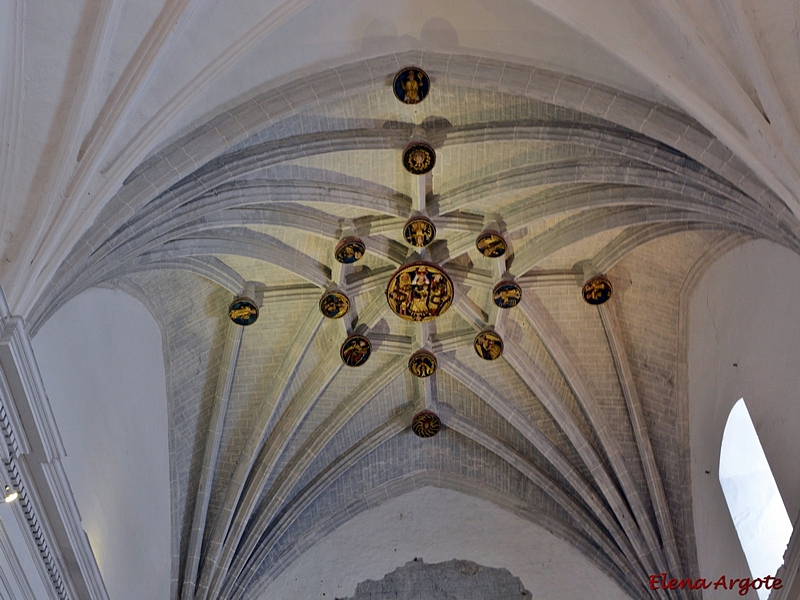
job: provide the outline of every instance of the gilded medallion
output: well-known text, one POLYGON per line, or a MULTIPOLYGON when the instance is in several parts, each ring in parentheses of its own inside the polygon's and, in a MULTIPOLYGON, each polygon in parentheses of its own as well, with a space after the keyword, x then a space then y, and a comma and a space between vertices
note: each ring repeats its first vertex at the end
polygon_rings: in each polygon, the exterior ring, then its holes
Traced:
POLYGON ((435 357, 431 352, 424 350, 419 350, 410 356, 408 363, 408 367, 412 374, 420 378, 428 377, 434 374, 437 368, 437 361, 435 357))
POLYGON ((402 158, 403 165, 407 171, 415 175, 423 175, 429 172, 434 168, 436 157, 434 149, 428 144, 424 142, 413 142, 405 148, 402 158))
POLYGON ((503 342, 499 335, 490 330, 486 330, 478 334, 474 341, 474 347, 477 354, 484 360, 494 360, 501 356, 503 351, 503 342))
POLYGON ((433 264, 424 262, 415 262, 402 267, 395 272, 390 279, 387 287, 386 294, 388 303, 393 312, 402 318, 411 321, 428 321, 444 313, 449 307, 453 298, 453 284, 447 274, 439 267, 433 264))
POLYGON ((434 411, 424 410, 416 414, 412 419, 412 431, 418 436, 422 438, 429 438, 435 436, 441 430, 441 421, 434 411))
POLYGON ((502 256, 507 251, 507 244, 504 238, 499 233, 488 231, 480 234, 476 241, 476 246, 480 253, 489 258, 496 258, 502 256))
POLYGON ((242 326, 249 326, 257 321, 259 314, 258 306, 250 299, 242 297, 237 297, 229 307, 229 318, 236 324, 242 326))
POLYGON ((335 249, 335 257, 338 262, 345 264, 351 264, 362 258, 365 252, 365 245, 359 238, 353 237, 348 237, 341 240, 337 245, 335 249))
POLYGON ((436 228, 432 221, 426 217, 422 216, 416 216, 408 220, 405 225, 403 231, 405 239, 410 245, 418 247, 423 247, 432 242, 436 234, 436 228))
POLYGON ((498 307, 506 309, 514 307, 521 301, 522 291, 520 287, 516 282, 510 281, 502 281, 495 286, 493 290, 493 301, 498 307))
POLYGON ((319 307, 322 314, 326 317, 332 319, 337 319, 342 317, 349 311, 350 305, 350 301, 346 295, 338 291, 334 290, 326 293, 322 296, 319 302, 319 307))
POLYGON ((582 289, 582 293, 585 301, 590 304, 595 305, 599 305, 604 303, 611 297, 613 290, 611 283, 605 276, 597 276, 588 280, 584 285, 582 289))
POLYGON ((393 87, 394 93, 398 100, 406 104, 415 104, 420 102, 425 99, 429 92, 430 86, 430 80, 427 74, 421 69, 414 67, 408 67, 399 71, 396 75, 393 82, 393 87))
POLYGON ((352 334, 345 340, 340 349, 340 356, 344 364, 351 367, 357 367, 363 365, 369 359, 371 352, 371 342, 364 336, 356 334, 352 334))

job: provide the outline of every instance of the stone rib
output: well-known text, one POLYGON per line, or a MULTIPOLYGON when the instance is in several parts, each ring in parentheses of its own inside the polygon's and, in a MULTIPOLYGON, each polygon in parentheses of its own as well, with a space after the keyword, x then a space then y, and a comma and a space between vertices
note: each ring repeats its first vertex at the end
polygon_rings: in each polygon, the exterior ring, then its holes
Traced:
POLYGON ((255 554, 249 557, 243 571, 228 598, 239 598, 253 580, 275 542, 280 538, 299 515, 331 484, 356 462, 387 441, 407 428, 411 412, 398 415, 374 430, 340 455, 293 498, 281 516, 280 520, 261 541, 255 554))
POLYGON ((548 460, 592 511, 605 528, 609 531, 632 565, 641 564, 644 570, 648 569, 641 559, 633 550, 630 539, 621 528, 614 517, 589 483, 585 481, 579 472, 539 428, 536 424, 498 394, 491 385, 455 358, 446 355, 439 358, 441 367, 476 394, 530 442, 543 457, 548 460))
MULTIPOLYGON (((271 428, 270 423, 273 419, 273 408, 277 411, 282 407, 284 398, 288 393, 292 381, 301 363, 314 341, 324 318, 319 313, 318 308, 314 306, 296 334, 295 341, 288 349, 274 379, 274 385, 268 390, 261 410, 254 423, 253 431, 241 453, 242 460, 238 462, 213 528, 209 549, 205 552, 206 558, 210 554, 214 557, 221 547, 236 505, 243 491, 246 479, 264 443, 271 428)), ((205 558, 201 567, 201 583, 203 576, 210 579, 210 574, 206 574, 215 562, 205 558)))
MULTIPOLYGON (((650 207, 633 207, 631 208, 609 208, 592 210, 580 215, 567 219, 532 239, 516 253, 509 265, 509 271, 522 276, 545 258, 574 243, 596 234, 613 229, 651 223, 675 223, 706 222, 717 223, 708 217, 695 213, 650 207)), ((718 223, 720 229, 736 228, 728 224, 718 223)))
POLYGON ((580 430, 578 425, 567 411, 562 400, 557 392, 547 381, 545 376, 532 359, 518 350, 512 340, 506 338, 503 357, 516 372, 520 378, 551 414, 582 459, 594 478, 602 494, 605 498, 637 553, 639 561, 647 572, 657 572, 657 560, 652 549, 643 536, 621 493, 617 488, 596 451, 580 430))
POLYGON ((645 473, 650 496, 666 554, 668 566, 672 573, 684 573, 678 553, 673 526, 660 474, 656 462, 635 380, 622 337, 619 321, 613 304, 605 303, 597 307, 604 327, 616 368, 620 384, 627 406, 632 427, 645 473))
MULTIPOLYGON (((692 222, 688 223, 665 223, 649 224, 630 227, 623 232, 603 248, 595 254, 591 262, 597 273, 607 273, 626 256, 642 245, 654 240, 671 235, 688 231, 703 231, 719 229, 716 224, 705 222, 692 222)), ((752 235, 758 235, 753 230, 752 235)))
POLYGON ((232 389, 244 328, 230 321, 228 328, 215 392, 213 408, 205 441, 205 448, 189 541, 185 554, 186 558, 181 598, 188 600, 193 598, 208 510, 225 419, 232 389))
MULTIPOLYGON (((253 454, 242 454, 249 459, 240 463, 247 463, 247 471, 237 469, 234 478, 235 502, 229 502, 231 488, 216 523, 205 559, 197 596, 198 600, 216 596, 228 566, 251 517, 268 478, 295 431, 343 365, 333 343, 328 342, 319 363, 294 396, 283 406, 277 405, 269 421, 275 425, 260 434, 262 440, 253 454)), ((386 306, 379 297, 372 305, 380 304, 386 306)), ((254 429, 253 438, 259 433, 259 429, 254 429)))
POLYGON ((531 291, 523 296, 519 308, 547 349, 589 420, 619 481, 624 495, 659 571, 667 568, 660 542, 651 525, 650 514, 634 482, 617 439, 611 432, 609 425, 592 392, 578 368, 567 339, 539 298, 531 291))
POLYGON ((604 532, 587 511, 561 488, 557 482, 519 453, 472 422, 449 410, 445 415, 447 427, 470 439, 494 453, 514 467, 557 502, 565 511, 581 525, 586 535, 606 553, 611 561, 628 577, 639 582, 645 587, 648 574, 643 571, 640 564, 631 563, 608 533, 604 532))
POLYGON ((225 576, 218 595, 223 598, 228 596, 232 585, 243 571, 251 555, 257 550, 258 544, 281 507, 289 500, 288 494, 329 442, 337 435, 370 400, 402 373, 404 359, 398 356, 391 359, 377 377, 364 382, 339 405, 334 413, 325 420, 304 442, 280 474, 270 490, 266 505, 259 512, 251 527, 242 539, 235 557, 231 552, 226 558, 230 568, 223 569, 225 576))

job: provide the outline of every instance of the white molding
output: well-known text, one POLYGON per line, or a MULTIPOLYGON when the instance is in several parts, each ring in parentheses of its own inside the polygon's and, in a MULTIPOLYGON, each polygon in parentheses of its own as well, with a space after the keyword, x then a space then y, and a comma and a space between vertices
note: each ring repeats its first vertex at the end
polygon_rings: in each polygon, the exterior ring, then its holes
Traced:
POLYGON ((4 321, 11 317, 11 312, 8 304, 7 299, 1 287, 0 289, 0 321, 4 321))
POLYGON ((55 460, 50 463, 42 464, 42 469, 47 480, 66 531, 70 545, 73 550, 90 596, 91 600, 110 600, 87 536, 82 528, 80 514, 69 484, 66 473, 60 460, 55 460))
MULTIPOLYGON (((23 77, 25 62, 24 48, 26 17, 26 2, 22 0, 13 0, 7 3, 6 14, 8 19, 6 32, 2 39, 7 45, 7 53, 4 65, 0 65, 0 71, 4 80, 0 88, 4 89, 0 113, 0 166, 0 197, 7 199, 12 195, 17 177, 19 158, 19 144, 25 93, 25 86, 23 77)), ((10 314, 4 296, 0 295, 0 316, 4 319, 10 314)))
POLYGON ((59 566, 64 561, 59 561, 60 555, 53 555, 50 550, 49 540, 53 538, 52 531, 47 521, 39 519, 38 515, 41 502, 34 488, 28 485, 33 479, 24 460, 12 461, 6 468, 13 479, 14 486, 20 493, 19 498, 13 503, 12 508, 18 525, 21 531, 29 533, 25 537, 29 552, 38 571, 50 600, 61 600, 78 597, 74 595, 69 596, 61 587, 65 587, 59 566))
MULTIPOLYGON (((9 481, 20 494, 12 509, 20 529, 25 535, 27 549, 35 563, 50 600, 108 600, 108 594, 87 536, 82 527, 80 514, 60 459, 66 455, 23 319, 3 312, 4 302, 0 291, 0 388, 0 454, 6 474, 0 474, 0 479, 9 481)), ((25 552, 19 548, 12 548, 11 552, 25 552)))
POLYGON ((0 427, 5 443, 0 444, 0 458, 6 461, 14 457, 30 453, 30 447, 18 413, 12 402, 3 402, 4 397, 9 399, 13 396, 2 368, 0 366, 0 427))
POLYGON ((28 408, 35 422, 36 433, 41 439, 45 456, 48 461, 65 456, 66 454, 44 387, 28 336, 24 330, 24 321, 19 317, 11 317, 4 322, 0 340, 0 365, 7 377, 11 373, 15 374, 22 389, 15 389, 13 378, 9 380, 12 396, 18 410, 28 408))
POLYGON ((19 591, 23 597, 15 600, 37 600, 16 553, 13 549, 12 542, 2 521, 0 521, 0 550, 8 566, 8 575, 0 567, 0 579, 10 594, 10 582, 14 583, 14 589, 19 591))

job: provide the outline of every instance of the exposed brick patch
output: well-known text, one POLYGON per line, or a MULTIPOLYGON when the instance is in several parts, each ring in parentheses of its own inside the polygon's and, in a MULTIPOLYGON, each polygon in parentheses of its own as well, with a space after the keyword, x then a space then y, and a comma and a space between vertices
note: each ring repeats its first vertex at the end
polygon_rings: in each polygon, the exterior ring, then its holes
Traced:
POLYGON ((358 584, 354 596, 335 600, 515 600, 532 599, 531 593, 525 589, 518 577, 514 577, 508 570, 486 567, 464 560, 452 560, 444 563, 426 564, 420 559, 416 558, 377 581, 369 580, 358 584))

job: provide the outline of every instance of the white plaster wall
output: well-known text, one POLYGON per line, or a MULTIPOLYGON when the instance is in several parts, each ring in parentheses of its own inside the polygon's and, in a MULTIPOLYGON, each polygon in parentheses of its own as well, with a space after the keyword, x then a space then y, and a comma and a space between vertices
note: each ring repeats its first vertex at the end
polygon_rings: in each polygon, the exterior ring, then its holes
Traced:
MULTIPOLYGON (((744 398, 791 520, 796 520, 800 508, 800 325, 800 257, 786 249, 764 241, 755 241, 731 251, 714 264, 695 290, 690 303, 689 327, 689 390, 694 521, 700 572, 706 578, 749 576, 749 571, 736 534, 718 478, 720 445, 729 412, 740 396, 744 398)), ((732 591, 706 591, 704 598, 729 598, 732 591)), ((747 597, 755 599, 757 594, 750 592, 747 597)))
MULTIPOLYGON (((474 53, 535 63, 631 91, 645 97, 665 102, 666 96, 606 50, 527 0, 391 0, 314 0, 255 47, 244 59, 230 65, 221 79, 195 96, 164 132, 171 134, 198 125, 202 114, 217 114, 221 108, 259 84, 289 78, 339 63, 353 62, 370 57, 413 49, 474 53)), ((240 39, 266 12, 272 2, 263 0, 221 0, 197 6, 190 27, 179 30, 173 51, 149 84, 140 101, 144 114, 154 111, 217 53, 234 40, 240 39), (197 31, 213 31, 211 36, 198 36, 197 31)), ((120 139, 127 139, 141 124, 135 117, 126 124, 127 129, 120 139)))
POLYGON ((156 322, 140 302, 121 292, 94 288, 72 300, 47 322, 33 341, 37 360, 68 456, 63 463, 111 600, 156 600, 170 597, 170 497, 166 384, 161 335, 156 322))
POLYGON ((261 600, 281 600, 289 598, 330 600, 353 595, 357 584, 368 579, 378 580, 417 556, 427 563, 437 563, 457 559, 469 560, 488 567, 505 568, 519 578, 535 599, 560 600, 617 600, 628 597, 614 582, 576 550, 544 529, 489 502, 447 489, 424 487, 386 502, 358 515, 335 530, 300 557, 265 590, 261 600))

